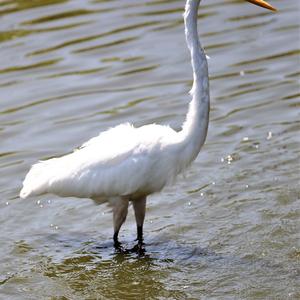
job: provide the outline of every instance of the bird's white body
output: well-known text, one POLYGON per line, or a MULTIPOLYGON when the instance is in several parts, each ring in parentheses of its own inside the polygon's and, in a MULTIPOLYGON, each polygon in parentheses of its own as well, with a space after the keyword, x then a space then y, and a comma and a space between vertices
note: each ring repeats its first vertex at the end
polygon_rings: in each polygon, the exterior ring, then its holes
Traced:
POLYGON ((90 198, 98 201, 106 198, 118 196, 128 196, 135 198, 159 191, 190 163, 190 159, 181 156, 187 146, 180 135, 169 127, 152 124, 136 128, 127 123, 113 128, 88 141, 72 153, 59 158, 55 158, 40 162, 34 165, 24 180, 21 197, 25 198, 30 195, 37 195, 45 193, 52 193, 61 196, 90 198))
POLYGON ((124 196, 134 199, 160 191, 168 182, 172 182, 178 173, 185 169, 196 157, 205 140, 208 126, 209 108, 209 89, 207 63, 205 55, 199 44, 197 33, 197 10, 200 0, 188 0, 186 6, 185 17, 187 44, 191 51, 192 65, 194 73, 194 84, 191 92, 193 96, 186 119, 181 131, 177 132, 167 126, 152 124, 136 128, 129 124, 123 124, 101 133, 84 144, 72 153, 59 158, 55 158, 40 162, 32 166, 23 183, 23 188, 20 193, 21 198, 25 198, 31 195, 39 195, 45 193, 52 193, 60 196, 89 198, 102 201, 111 197, 124 196))

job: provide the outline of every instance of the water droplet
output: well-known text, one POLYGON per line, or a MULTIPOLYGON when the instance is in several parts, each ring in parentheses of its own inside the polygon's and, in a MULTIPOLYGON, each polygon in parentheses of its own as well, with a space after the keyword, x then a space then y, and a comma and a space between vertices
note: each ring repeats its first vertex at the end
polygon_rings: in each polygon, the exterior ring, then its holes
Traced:
POLYGON ((222 156, 221 161, 222 162, 224 162, 224 158, 222 156))
POLYGON ((51 227, 55 226, 51 223, 50 226, 51 227))
POLYGON ((249 141, 249 137, 243 137, 243 139, 241 140, 245 141, 249 141))
POLYGON ((233 161, 233 157, 231 155, 227 155, 226 159, 227 159, 228 164, 229 164, 233 161))
POLYGON ((188 202, 188 206, 191 206, 191 202, 188 202))
POLYGON ((213 185, 217 184, 213 181, 212 184, 213 185))
POLYGON ((272 133, 273 132, 269 131, 267 136, 267 140, 270 140, 272 137, 272 133))
POLYGON ((245 189, 249 188, 249 186, 247 183, 245 187, 247 188, 245 189))
POLYGON ((55 230, 58 230, 59 227, 57 226, 55 226, 55 230))
POLYGON ((43 208, 43 204, 42 204, 38 206, 41 208, 43 208))
POLYGON ((259 145, 255 145, 255 148, 258 149, 259 147, 259 145))
POLYGON ((245 75, 245 71, 243 70, 240 71, 240 76, 244 76, 245 75))
POLYGON ((51 200, 48 200, 47 203, 50 204, 51 204, 51 200))
POLYGON ((203 191, 202 193, 201 191, 200 196, 203 197, 204 195, 203 191))

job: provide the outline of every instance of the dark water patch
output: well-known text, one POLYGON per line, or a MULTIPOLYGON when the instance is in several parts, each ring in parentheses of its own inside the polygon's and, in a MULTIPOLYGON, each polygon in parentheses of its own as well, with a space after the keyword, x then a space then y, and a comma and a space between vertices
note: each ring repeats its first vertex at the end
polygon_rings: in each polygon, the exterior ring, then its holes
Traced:
POLYGON ((89 52, 92 51, 99 49, 111 47, 113 46, 125 44, 133 41, 137 39, 136 37, 126 37, 128 38, 116 40, 112 42, 106 43, 103 44, 90 47, 84 48, 78 50, 72 51, 75 53, 89 52))
POLYGON ((100 10, 102 11, 83 9, 78 9, 76 10, 68 11, 60 13, 54 14, 55 15, 50 15, 32 20, 21 23, 21 25, 31 25, 45 23, 51 22, 63 19, 64 20, 69 18, 73 18, 79 16, 83 16, 101 12, 106 12, 110 10, 100 10))
POLYGON ((254 60, 250 60, 241 62, 233 65, 234 66, 241 66, 250 64, 255 63, 255 64, 259 62, 264 61, 273 60, 281 58, 288 57, 296 56, 300 54, 300 50, 290 50, 292 51, 288 51, 273 55, 259 58, 257 58, 254 60))
POLYGON ((36 0, 32 1, 16 0, 11 0, 4 3, 3 4, 10 6, 4 10, 0 10, 0 15, 5 15, 25 10, 28 10, 44 6, 55 5, 65 3, 69 1, 67 0, 36 0))
POLYGON ((107 70, 107 67, 100 67, 98 68, 82 70, 73 71, 65 72, 44 77, 45 78, 54 78, 58 77, 73 76, 78 76, 92 74, 96 73, 100 73, 102 71, 107 70))
POLYGON ((3 74, 13 72, 18 72, 25 71, 33 69, 46 67, 49 66, 54 65, 61 61, 63 59, 54 59, 52 60, 48 60, 39 62, 34 64, 22 66, 16 66, 3 69, 0 69, 0 74, 3 74))

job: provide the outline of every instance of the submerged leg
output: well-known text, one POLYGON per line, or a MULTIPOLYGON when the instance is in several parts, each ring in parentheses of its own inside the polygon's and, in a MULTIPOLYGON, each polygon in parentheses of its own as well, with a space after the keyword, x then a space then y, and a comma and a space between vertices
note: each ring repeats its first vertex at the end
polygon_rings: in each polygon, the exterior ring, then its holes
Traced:
POLYGON ((142 245, 143 243, 143 227, 145 215, 146 205, 146 197, 144 197, 132 201, 135 214, 137 229, 137 236, 138 244, 142 245))
POLYGON ((114 246, 117 248, 120 248, 120 244, 121 245, 118 239, 118 235, 121 227, 124 222, 126 219, 128 210, 128 206, 129 200, 125 198, 119 198, 114 204, 113 209, 113 213, 114 233, 113 238, 114 242, 114 246))

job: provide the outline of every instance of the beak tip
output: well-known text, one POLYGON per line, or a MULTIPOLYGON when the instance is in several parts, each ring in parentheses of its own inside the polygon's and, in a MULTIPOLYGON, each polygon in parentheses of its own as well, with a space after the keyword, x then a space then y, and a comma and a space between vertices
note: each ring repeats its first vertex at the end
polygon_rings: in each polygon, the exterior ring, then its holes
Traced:
POLYGON ((245 0, 251 3, 259 6, 270 10, 274 12, 278 11, 277 10, 276 8, 271 5, 267 2, 263 0, 245 0))

